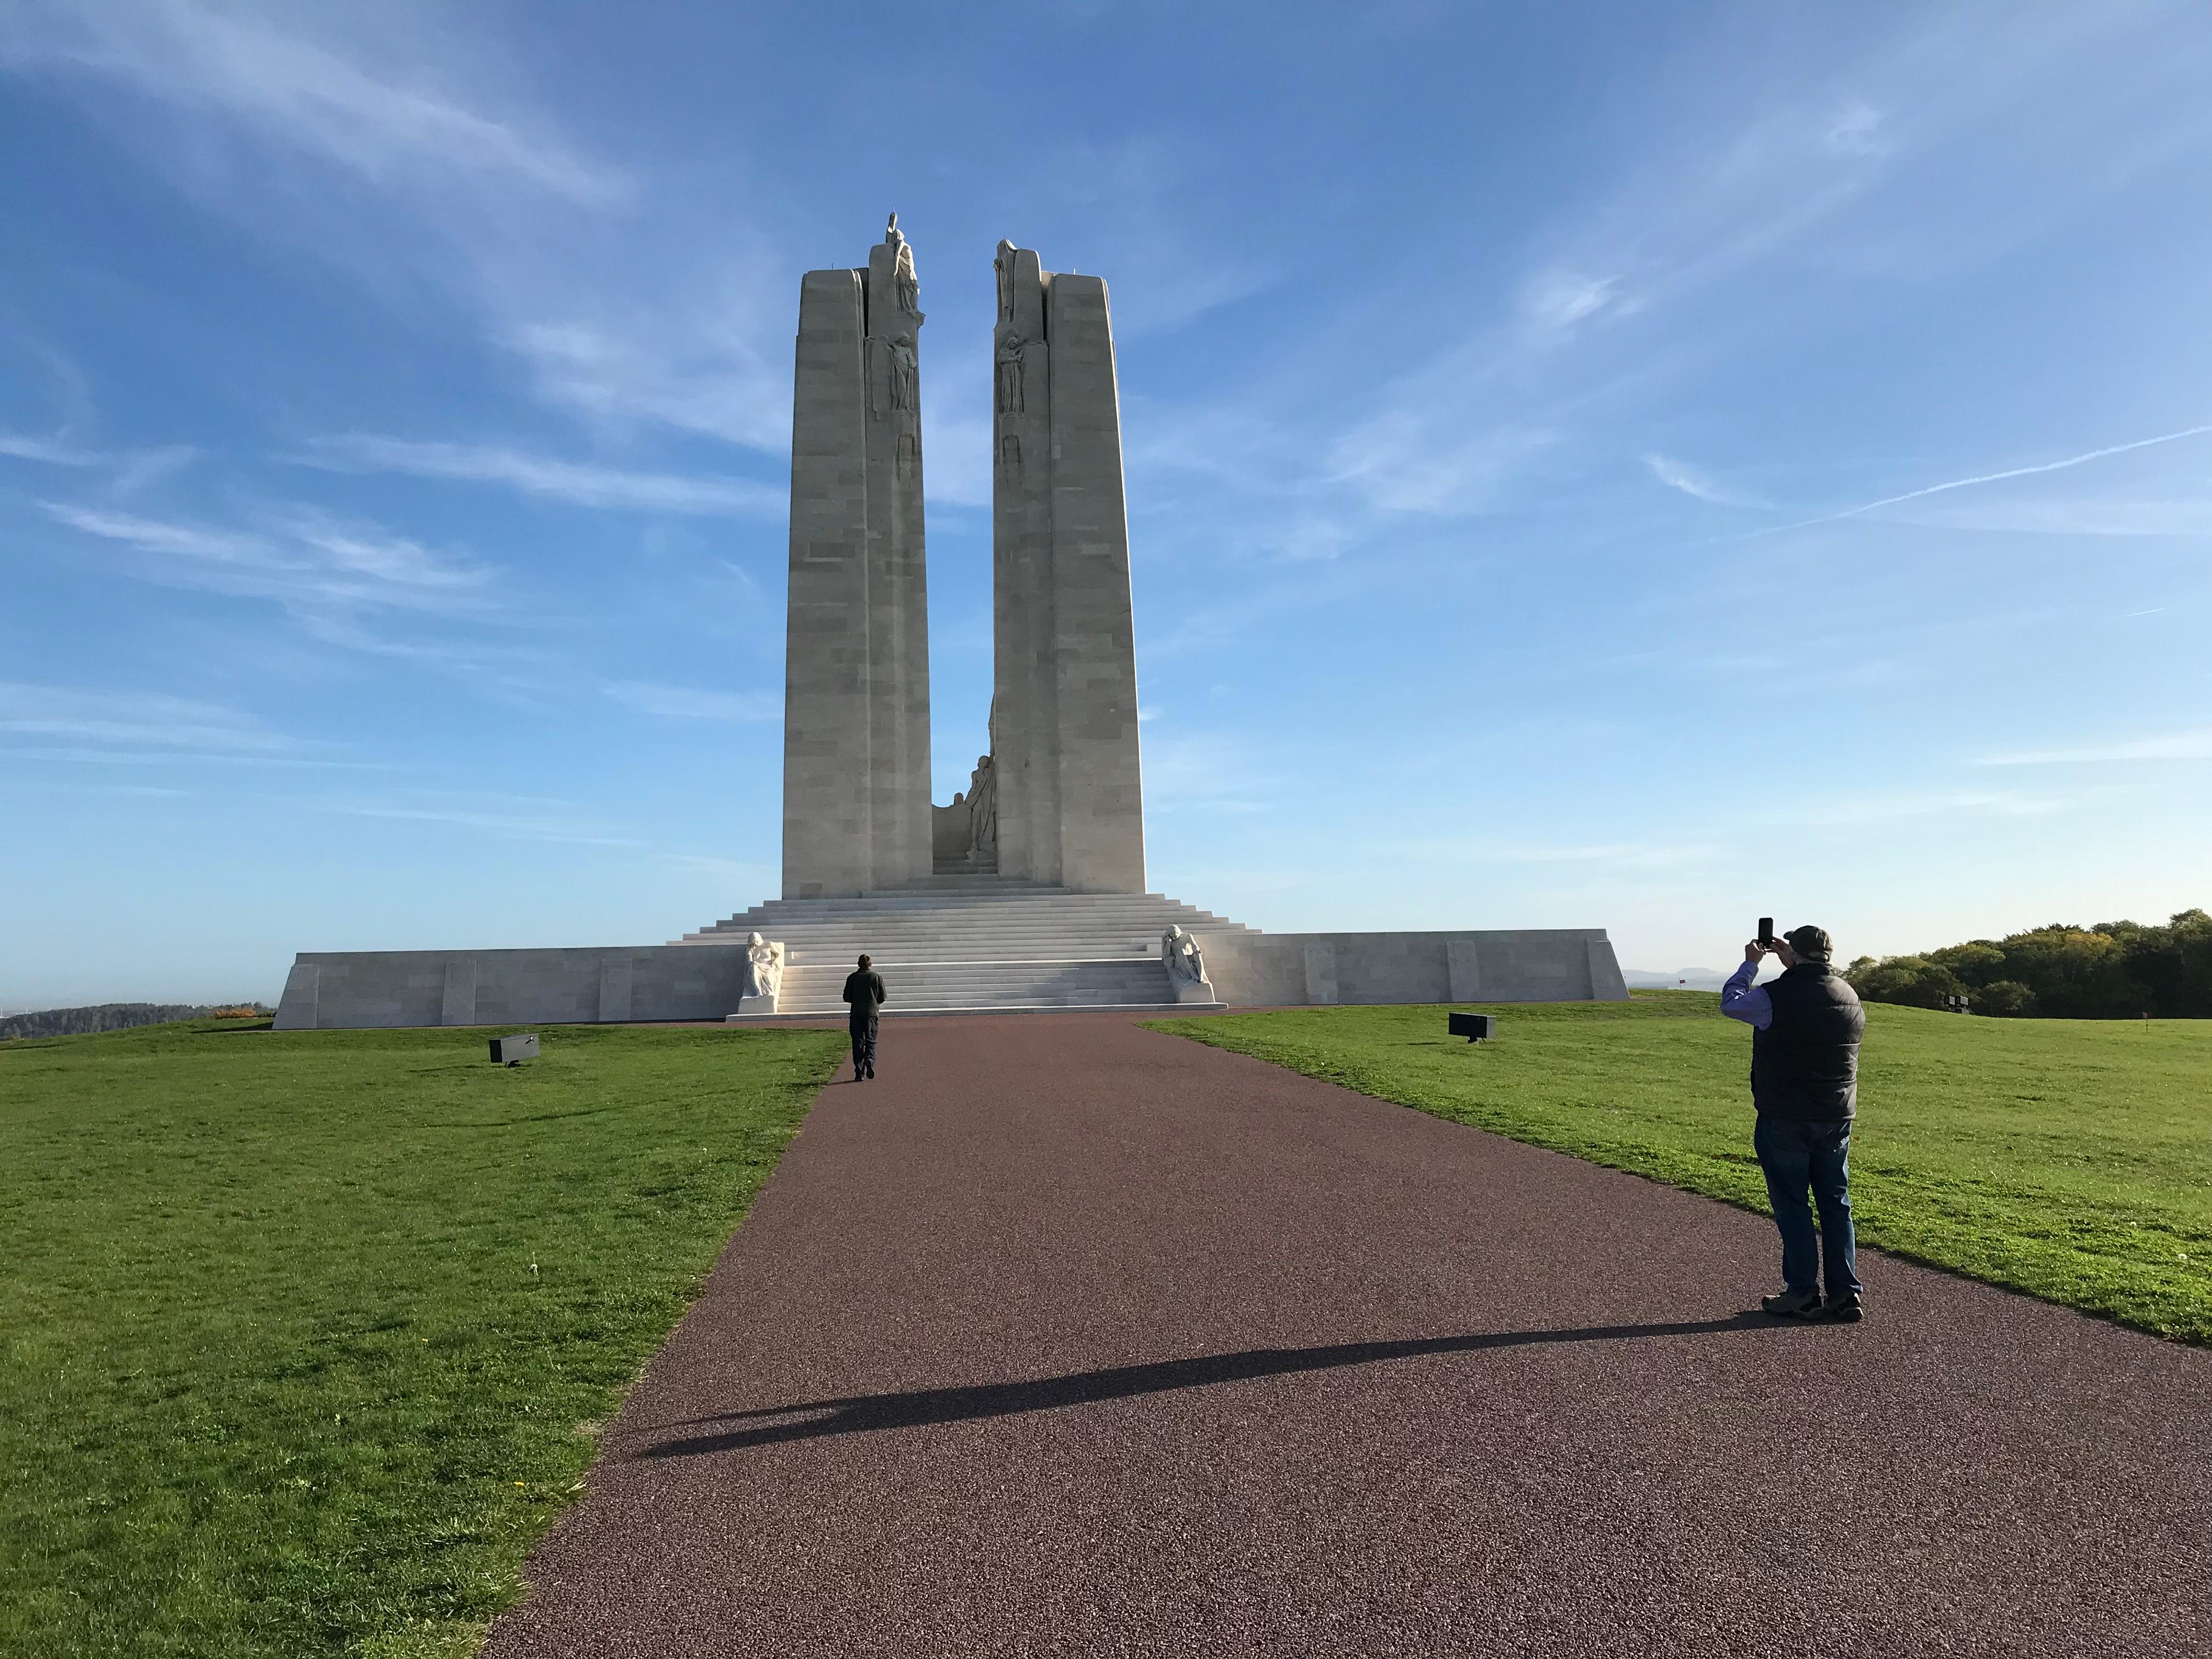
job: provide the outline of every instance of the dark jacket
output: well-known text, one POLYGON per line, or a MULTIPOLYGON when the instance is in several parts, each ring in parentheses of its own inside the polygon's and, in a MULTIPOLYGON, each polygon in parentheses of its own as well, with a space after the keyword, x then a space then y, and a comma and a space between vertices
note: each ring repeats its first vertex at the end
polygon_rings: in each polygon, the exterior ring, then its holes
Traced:
POLYGON ((851 1006, 849 1018, 855 1021, 873 1017, 887 1000, 884 981, 879 974, 872 969, 856 970, 847 978, 841 998, 851 1006))
POLYGON ((1773 1014, 1767 1029, 1753 1032, 1751 1084, 1758 1114, 1802 1121, 1830 1122, 1851 1120, 1855 1114, 1858 1054, 1864 1027, 1864 1013, 1854 989, 1826 963, 1799 962, 1765 988, 1773 1014))

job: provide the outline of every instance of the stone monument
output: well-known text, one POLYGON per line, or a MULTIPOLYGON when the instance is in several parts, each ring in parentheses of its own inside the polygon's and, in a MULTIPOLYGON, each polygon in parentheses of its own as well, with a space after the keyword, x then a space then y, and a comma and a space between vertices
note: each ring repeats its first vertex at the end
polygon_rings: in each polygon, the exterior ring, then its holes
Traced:
POLYGON ((1003 240, 997 247, 994 428, 994 767, 997 869, 1000 874, 1086 892, 1144 892, 1145 858, 1128 546, 1115 363, 1106 285, 1101 278, 1042 270, 1037 253, 1003 240))
POLYGON ((782 890, 786 898, 843 896, 905 884, 932 872, 930 722, 918 339, 923 320, 912 252, 893 216, 866 268, 807 271, 802 281, 795 359, 787 620, 782 890))
POLYGON ((834 1016, 854 953, 868 950, 901 989, 894 1012, 988 1009, 1626 1000, 1613 950, 1601 928, 1268 934, 1146 890, 1128 540, 1114 345, 1106 287, 1100 278, 1043 270, 1036 252, 998 246, 992 384, 994 683, 988 750, 951 806, 933 806, 918 340, 923 320, 913 253, 894 216, 865 267, 809 271, 802 276, 794 367, 781 896, 665 945, 529 950, 301 952, 274 1021, 277 1030, 834 1016))

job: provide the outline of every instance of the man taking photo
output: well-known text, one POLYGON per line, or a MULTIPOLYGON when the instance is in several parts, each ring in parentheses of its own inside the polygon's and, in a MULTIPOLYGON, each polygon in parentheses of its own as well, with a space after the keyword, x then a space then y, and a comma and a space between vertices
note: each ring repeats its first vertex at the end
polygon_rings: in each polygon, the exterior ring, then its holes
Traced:
POLYGON ((1856 993, 1833 970, 1829 935, 1808 925, 1773 939, 1747 943, 1744 963, 1722 989, 1722 1012, 1753 1027, 1751 1085, 1757 1115, 1753 1141, 1783 1246, 1784 1291, 1760 1298, 1762 1310, 1777 1316, 1856 1322, 1863 1316, 1846 1165, 1864 1016, 1856 993), (1753 983, 1764 957, 1771 952, 1784 963, 1784 974, 1764 986, 1753 983), (1826 1257, 1826 1300, 1820 1291, 1822 1255, 1826 1257), (1816 1233, 1808 1189, 1820 1217, 1816 1233))

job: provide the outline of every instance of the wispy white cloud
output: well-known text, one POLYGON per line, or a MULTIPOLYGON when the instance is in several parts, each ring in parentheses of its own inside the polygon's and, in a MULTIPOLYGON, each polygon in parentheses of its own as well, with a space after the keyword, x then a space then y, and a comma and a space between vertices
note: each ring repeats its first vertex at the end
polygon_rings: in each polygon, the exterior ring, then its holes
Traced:
POLYGON ((509 288, 515 310, 540 313, 520 316, 498 328, 499 343, 524 360, 543 398, 617 425, 654 423, 702 434, 772 453, 788 447, 791 389, 786 374, 770 368, 763 343, 771 330, 746 301, 748 286, 742 274, 716 268, 714 292, 686 292, 679 281, 673 292, 634 295, 612 306, 589 295, 549 291, 532 298, 509 288))
POLYGON ((1372 507, 1382 510, 1440 514, 1478 512, 1494 504, 1501 490, 1532 459, 1558 442, 1560 434, 1549 428, 1507 424, 1473 429, 1439 428, 1431 409, 1401 406, 1376 416, 1339 437, 1329 453, 1330 482, 1356 488, 1372 507))
POLYGON ((0 433, 0 455, 54 465, 82 468, 101 465, 106 458, 58 440, 40 438, 21 434, 0 433))
POLYGON ((1886 113, 1862 99, 1850 97, 1836 108, 1822 138, 1826 149, 1844 155, 1876 156, 1887 153, 1891 142, 1885 127, 1886 113))
POLYGON ((307 464, 346 470, 377 471, 507 486, 528 495, 586 507, 695 514, 728 514, 777 517, 788 509, 788 492, 775 486, 749 480, 693 477, 617 468, 562 460, 499 446, 467 445, 354 434, 314 440, 307 464))
POLYGON ((48 439, 0 433, 0 456, 81 470, 110 469, 109 489, 118 496, 130 495, 180 471, 198 457, 199 450, 192 445, 175 444, 112 453, 85 447, 58 438, 48 439))
POLYGON ((628 199, 632 187, 622 172, 574 150, 546 123, 520 113, 489 114, 436 86, 398 52, 386 66, 367 67, 364 40, 340 45, 326 38, 337 14, 319 18, 326 40, 312 40, 296 18, 282 20, 184 0, 103 0, 87 6, 31 5, 12 9, 0 39, 0 64, 70 66, 111 79, 158 100, 225 119, 270 143, 313 155, 379 186, 449 189, 459 179, 505 190, 532 189, 580 205, 609 207, 628 199))
POLYGON ((2212 726, 2079 745, 1994 753, 1979 758, 1977 763, 1987 766, 2016 766, 2153 761, 2212 759, 2212 726))
POLYGON ((111 487, 118 495, 132 495, 170 477, 193 464, 201 455, 198 447, 191 444, 175 443, 131 453, 119 458, 111 487))
POLYGON ((501 38, 489 13, 437 15, 409 7, 297 9, 247 0, 218 8, 189 0, 118 0, 98 7, 33 6, 0 17, 0 65, 72 73, 80 83, 122 88, 158 118, 124 128, 205 204, 271 238, 304 246, 379 289, 412 277, 442 286, 479 315, 488 341, 514 358, 543 401, 609 425, 663 424, 774 453, 788 439, 788 292, 769 276, 789 270, 759 222, 731 209, 714 167, 682 190, 649 197, 629 170, 566 133, 552 110, 519 83, 527 55, 501 38))
POLYGON ((1989 812, 2008 817, 2036 817, 2067 810, 2075 803, 2069 799, 2002 791, 2001 790, 1873 791, 1860 794, 1809 799, 1753 814, 1745 822, 1802 828, 1844 828, 1959 812, 1989 812))
POLYGON ((508 839, 602 847, 635 848, 645 845, 637 836, 616 831, 592 819, 561 811, 483 810, 465 805, 423 804, 403 799, 334 798, 304 803, 313 810, 337 815, 393 822, 447 825, 487 832, 508 839))
POLYGON ((670 719, 743 722, 769 721, 780 718, 783 709, 781 696, 768 692, 740 693, 702 690, 645 682, 624 681, 606 684, 602 689, 606 696, 640 713, 670 719))
POLYGON ((1549 270, 1537 273, 1524 283, 1517 300, 1522 321, 1544 333, 1562 333, 1609 307, 1620 309, 1622 279, 1618 276, 1595 277, 1570 270, 1549 270))
POLYGON ((1652 453, 1644 457, 1647 468, 1658 481, 1696 499, 1719 505, 1748 507, 1764 505, 1756 499, 1725 487, 1704 471, 1661 454, 1652 453))
POLYGON ((1751 539, 1838 522, 1882 509, 1942 494, 2019 478, 2057 472, 2130 453, 2212 434, 2212 423, 2205 423, 2147 438, 2103 447, 2059 459, 1953 479, 1865 502, 1837 512, 1747 532, 1741 539, 1751 539))
POLYGON ((489 604, 478 592, 493 574, 486 568, 459 563, 409 538, 393 536, 378 528, 341 521, 309 507, 270 508, 258 528, 243 529, 165 520, 58 501, 40 503, 54 520, 73 529, 153 557, 157 562, 142 570, 154 578, 305 607, 349 609, 372 606, 443 611, 477 611, 489 604))
POLYGON ((108 765, 175 765, 183 760, 195 765, 326 769, 349 770, 391 772, 408 769, 399 763, 334 758, 327 756, 240 754, 211 751, 104 750, 76 747, 42 747, 0 750, 10 760, 108 765))
POLYGON ((0 683, 0 732, 23 737, 64 739, 79 745, 120 745, 173 756, 186 750, 227 756, 265 757, 295 754, 311 746, 269 727, 251 714, 219 705, 161 694, 92 690, 21 683, 0 683))

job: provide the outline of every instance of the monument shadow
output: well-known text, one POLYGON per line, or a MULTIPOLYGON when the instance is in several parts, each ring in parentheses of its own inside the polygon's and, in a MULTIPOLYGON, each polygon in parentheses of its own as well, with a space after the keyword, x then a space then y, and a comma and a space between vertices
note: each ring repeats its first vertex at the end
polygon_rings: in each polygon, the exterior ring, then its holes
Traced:
POLYGON ((754 1425, 659 1443, 631 1455, 640 1460, 694 1456, 828 1436, 987 1419, 1212 1385, 1407 1358, 1550 1344, 1784 1330, 1790 1327, 1753 1311, 1718 1319, 1497 1333, 1328 1345, 1297 1349, 1258 1349, 1090 1370, 1039 1379, 830 1399, 727 1413, 656 1427, 688 1428, 721 1423, 751 1422, 754 1425), (761 1422, 757 1419, 791 1418, 797 1421, 761 1422))

